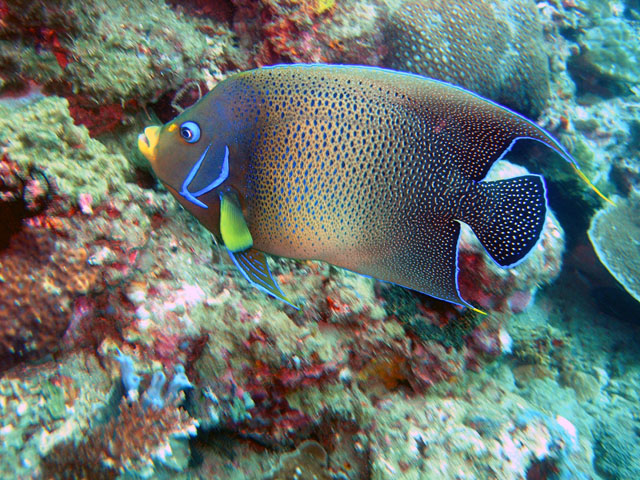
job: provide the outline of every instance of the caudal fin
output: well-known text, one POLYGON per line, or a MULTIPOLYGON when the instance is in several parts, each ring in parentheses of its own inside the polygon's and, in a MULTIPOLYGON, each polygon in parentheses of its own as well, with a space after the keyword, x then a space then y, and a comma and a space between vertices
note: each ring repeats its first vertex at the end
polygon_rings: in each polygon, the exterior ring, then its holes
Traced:
POLYGON ((542 177, 537 175, 527 175, 503 180, 477 183, 477 198, 465 209, 466 213, 461 220, 468 224, 489 254, 498 265, 506 267, 512 266, 524 259, 537 242, 544 226, 547 206, 545 185, 542 177))

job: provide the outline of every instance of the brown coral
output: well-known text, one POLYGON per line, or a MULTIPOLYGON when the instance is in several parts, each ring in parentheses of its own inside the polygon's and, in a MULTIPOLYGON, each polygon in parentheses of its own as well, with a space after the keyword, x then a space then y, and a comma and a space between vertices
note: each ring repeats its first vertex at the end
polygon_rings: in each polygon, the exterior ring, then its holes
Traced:
POLYGON ((530 0, 498 1, 481 0, 470 2, 460 2, 456 0, 411 0, 404 3, 391 17, 387 31, 389 54, 385 62, 392 68, 421 74, 462 86, 531 116, 537 116, 543 108, 549 94, 549 72, 547 58, 541 48, 543 37, 534 2, 530 0))
POLYGON ((70 219, 61 214, 61 203, 57 197, 49 207, 50 185, 43 175, 41 179, 32 171, 22 172, 5 156, 0 163, 0 189, 5 195, 0 201, 8 210, 2 210, 4 225, 9 231, 0 250, 0 370, 4 370, 22 359, 38 358, 55 351, 70 320, 74 299, 91 291, 97 283, 98 270, 87 262, 88 252, 75 242, 75 231, 71 226, 70 219), (8 212, 16 217, 3 215, 8 212))
POLYGON ((124 401, 120 403, 119 415, 110 419, 106 424, 90 431, 83 442, 77 445, 66 443, 56 445, 42 462, 43 477, 47 479, 87 478, 98 479, 107 479, 116 478, 126 472, 133 474, 142 472, 154 467, 152 455, 160 455, 162 451, 171 452, 168 443, 171 436, 186 436, 195 432, 196 422, 183 410, 172 405, 167 405, 160 409, 144 409, 139 402, 128 403, 124 401))
POLYGON ((87 252, 82 248, 72 249, 69 239, 56 239, 57 234, 48 227, 27 228, 14 236, 8 248, 0 253, 0 371, 23 359, 39 358, 56 350, 71 318, 74 298, 88 292, 96 283, 97 269, 86 262, 87 252))

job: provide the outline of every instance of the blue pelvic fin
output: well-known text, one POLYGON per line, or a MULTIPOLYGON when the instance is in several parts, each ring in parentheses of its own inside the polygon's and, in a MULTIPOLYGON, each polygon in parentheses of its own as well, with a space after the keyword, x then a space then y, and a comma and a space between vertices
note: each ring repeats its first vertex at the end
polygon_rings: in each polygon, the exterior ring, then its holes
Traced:
POLYGON ((227 250, 233 262, 250 284, 262 291, 280 300, 297 309, 299 309, 282 291, 272 276, 267 263, 266 255, 262 252, 255 249, 251 248, 240 252, 233 252, 227 248, 227 250))

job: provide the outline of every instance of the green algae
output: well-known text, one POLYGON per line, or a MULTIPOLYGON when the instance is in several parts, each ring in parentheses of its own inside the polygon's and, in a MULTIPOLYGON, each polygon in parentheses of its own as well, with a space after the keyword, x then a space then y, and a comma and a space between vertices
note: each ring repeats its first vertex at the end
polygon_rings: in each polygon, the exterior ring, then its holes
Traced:
POLYGON ((85 127, 74 125, 68 109, 68 103, 64 98, 52 97, 38 97, 30 102, 14 105, 7 105, 0 101, 0 147, 3 153, 24 168, 33 165, 45 173, 56 185, 56 193, 70 197, 74 202, 81 193, 90 194, 95 202, 100 202, 125 183, 126 172, 130 169, 127 159, 122 155, 110 153, 104 145, 90 137, 85 127))

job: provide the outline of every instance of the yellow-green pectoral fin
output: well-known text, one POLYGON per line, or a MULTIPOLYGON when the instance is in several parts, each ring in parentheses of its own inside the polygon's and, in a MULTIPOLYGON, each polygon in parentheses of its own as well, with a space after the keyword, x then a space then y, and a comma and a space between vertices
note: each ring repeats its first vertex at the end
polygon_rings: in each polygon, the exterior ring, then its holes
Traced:
POLYGON ((238 252, 249 249, 253 246, 253 240, 240 206, 235 194, 231 193, 220 193, 220 199, 221 203, 220 208, 220 228, 222 239, 227 249, 231 252, 238 252))
POLYGON ((299 308, 284 294, 273 278, 269 269, 266 256, 263 252, 252 248, 239 252, 234 252, 228 249, 229 255, 234 263, 244 276, 253 286, 266 293, 288 304, 297 309, 299 308))

